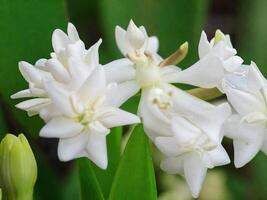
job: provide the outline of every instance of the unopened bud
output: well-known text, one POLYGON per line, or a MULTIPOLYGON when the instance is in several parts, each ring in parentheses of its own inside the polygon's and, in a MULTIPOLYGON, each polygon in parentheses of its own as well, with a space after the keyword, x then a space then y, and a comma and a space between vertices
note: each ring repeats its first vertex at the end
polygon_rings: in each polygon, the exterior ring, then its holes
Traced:
POLYGON ((1 142, 0 147, 0 187, 2 190, 2 194, 3 200, 31 200, 33 195, 34 186, 37 178, 37 166, 35 158, 33 153, 27 140, 23 134, 21 134, 17 137, 11 134, 7 134, 1 142))

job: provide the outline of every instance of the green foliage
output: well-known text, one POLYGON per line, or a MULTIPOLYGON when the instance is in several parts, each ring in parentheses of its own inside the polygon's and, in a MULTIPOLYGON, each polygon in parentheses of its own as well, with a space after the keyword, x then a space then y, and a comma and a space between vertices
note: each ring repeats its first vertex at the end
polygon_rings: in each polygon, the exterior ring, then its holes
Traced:
POLYGON ((10 95, 24 88, 28 87, 20 74, 18 67, 18 62, 24 60, 33 63, 39 58, 48 57, 51 50, 51 37, 52 31, 56 28, 62 28, 66 26, 64 7, 64 0, 51 0, 43 1, 29 0, 25 1, 15 0, 10 1, 8 0, 0 0, 0 39, 0 53, 1 57, 0 62, 0 93, 3 97, 4 101, 8 104, 8 107, 14 115, 14 118, 17 119, 26 130, 26 132, 36 136, 42 123, 40 119, 36 117, 36 118, 29 119, 26 113, 14 108, 15 102, 20 102, 18 101, 10 100, 10 95))
POLYGON ((122 130, 119 126, 119 128, 113 128, 111 132, 107 137, 107 141, 108 161, 108 166, 106 170, 103 170, 98 167, 94 165, 94 167, 95 173, 103 192, 103 195, 107 198, 108 198, 113 179, 117 169, 118 164, 120 160, 121 150, 121 138, 122 130))
POLYGON ((92 163, 86 158, 82 158, 78 160, 79 171, 80 175, 81 193, 81 199, 84 200, 89 199, 100 200, 104 200, 104 197, 102 193, 102 189, 101 189, 93 168, 92 163))
POLYGON ((238 47, 239 53, 245 60, 248 65, 251 60, 255 61, 263 74, 267 76, 267 70, 266 66, 267 64, 266 51, 265 51, 267 44, 267 27, 266 23, 267 11, 266 13, 267 1, 265 0, 256 0, 252 1, 248 0, 244 0, 240 5, 241 5, 239 20, 240 23, 236 23, 237 25, 237 32, 239 40, 238 44, 241 47, 238 47))
POLYGON ((152 200, 157 199, 157 192, 155 178, 151 153, 150 145, 148 137, 144 133, 142 125, 137 125, 132 132, 128 142, 125 149, 116 173, 109 197, 110 200, 121 200, 125 199, 130 200, 137 200, 141 199, 152 200))

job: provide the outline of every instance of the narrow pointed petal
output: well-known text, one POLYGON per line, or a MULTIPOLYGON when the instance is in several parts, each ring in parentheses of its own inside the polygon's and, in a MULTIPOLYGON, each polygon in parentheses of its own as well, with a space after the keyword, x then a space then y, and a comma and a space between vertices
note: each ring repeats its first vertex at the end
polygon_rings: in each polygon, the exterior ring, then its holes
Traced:
POLYGON ((185 158, 184 163, 184 173, 187 184, 188 184, 194 198, 196 198, 198 197, 203 183, 207 172, 207 168, 203 165, 202 161, 197 153, 191 153, 185 158))
POLYGON ((181 156, 179 157, 168 157, 163 160, 160 164, 160 167, 161 169, 169 174, 178 174, 183 175, 184 171, 184 164, 183 157, 181 156))
POLYGON ((26 90, 22 90, 12 95, 11 96, 12 100, 13 99, 21 98, 32 97, 32 94, 30 90, 28 89, 24 89, 26 90))
POLYGON ((73 42, 80 40, 78 33, 75 27, 72 23, 68 23, 67 32, 70 40, 73 42))
POLYGON ((224 75, 224 69, 222 61, 216 56, 210 54, 196 63, 190 67, 182 71, 178 74, 176 78, 176 82, 188 84, 200 87, 207 88, 211 88, 216 87, 220 84, 222 79, 224 75))
POLYGON ((41 85, 42 79, 42 78, 39 71, 32 65, 26 62, 22 61, 20 62, 19 63, 19 69, 22 75, 27 82, 32 82, 36 84, 41 85))
POLYGON ((130 98, 136 94, 140 89, 140 88, 136 81, 134 80, 132 81, 128 81, 118 84, 111 85, 110 88, 108 88, 106 96, 107 98, 108 105, 116 107, 119 107, 130 98))
POLYGON ((88 141, 86 148, 86 152, 88 153, 88 158, 90 159, 98 166, 102 169, 106 169, 107 167, 108 162, 107 157, 106 137, 106 135, 109 131, 108 129, 104 129, 102 130, 95 128, 90 130, 88 141))
POLYGON ((92 46, 91 46, 87 52, 85 57, 85 61, 91 66, 98 66, 99 64, 99 48, 102 43, 102 39, 100 39, 92 46))
POLYGON ((82 132, 77 135, 73 137, 67 138, 62 138, 59 140, 58 149, 58 156, 61 161, 69 161, 73 159, 81 157, 81 156, 83 152, 86 147, 88 140, 89 133, 85 132, 82 132))
POLYGON ((211 50, 211 46, 207 38, 207 36, 205 32, 203 31, 202 31, 199 43, 198 49, 199 57, 200 59, 207 55, 210 51, 211 50))
POLYGON ((116 26, 115 31, 115 37, 117 45, 120 51, 123 55, 126 55, 130 50, 129 51, 129 47, 130 49, 129 44, 126 38, 126 31, 120 27, 118 26, 116 26))
POLYGON ((119 59, 111 62, 103 66, 107 77, 107 81, 108 83, 115 82, 119 83, 120 82, 127 81, 135 79, 136 72, 135 71, 133 63, 131 63, 129 59, 123 58, 124 59, 119 59))
POLYGON ((66 48, 67 45, 70 44, 70 40, 66 34, 61 30, 59 29, 57 29, 53 32, 52 37, 52 44, 53 48, 56 53, 60 51, 62 49, 66 48))
POLYGON ((51 103, 51 101, 47 98, 33 98, 35 99, 30 99, 22 102, 16 105, 17 108, 28 111, 34 109, 38 109, 43 107, 51 103))
POLYGON ((77 122, 71 119, 62 117, 56 117, 51 120, 41 129, 40 134, 41 137, 54 138, 65 138, 72 137, 78 134, 83 130, 84 126, 77 122))
POLYGON ((103 113, 99 120, 106 126, 104 127, 110 128, 120 126, 133 124, 140 123, 140 121, 139 117, 133 114, 122 110, 117 108, 112 108, 103 113))
POLYGON ((138 49, 142 48, 145 42, 146 36, 135 24, 133 21, 134 20, 130 20, 129 24, 127 28, 126 35, 126 37, 130 44, 135 50, 138 49))

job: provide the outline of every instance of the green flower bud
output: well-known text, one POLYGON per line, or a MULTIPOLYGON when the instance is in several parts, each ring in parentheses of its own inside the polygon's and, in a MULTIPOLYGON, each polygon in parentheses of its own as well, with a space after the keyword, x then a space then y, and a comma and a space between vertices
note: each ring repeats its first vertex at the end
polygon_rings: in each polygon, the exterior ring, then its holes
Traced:
POLYGON ((7 134, 1 142, 0 147, 0 187, 2 190, 2 194, 3 200, 31 200, 33 195, 34 186, 37 178, 37 166, 35 158, 30 146, 27 140, 23 134, 21 134, 17 137, 11 134, 7 134))

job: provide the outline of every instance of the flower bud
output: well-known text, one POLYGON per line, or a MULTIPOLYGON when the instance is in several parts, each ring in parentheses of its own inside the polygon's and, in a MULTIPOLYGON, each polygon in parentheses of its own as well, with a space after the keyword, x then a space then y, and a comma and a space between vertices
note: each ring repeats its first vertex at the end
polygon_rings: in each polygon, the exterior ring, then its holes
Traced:
POLYGON ((7 134, 1 142, 0 147, 0 187, 2 190, 3 199, 12 200, 31 200, 33 195, 34 185, 36 181, 37 175, 37 166, 35 158, 33 153, 27 140, 23 134, 21 134, 17 137, 11 134, 7 134))

